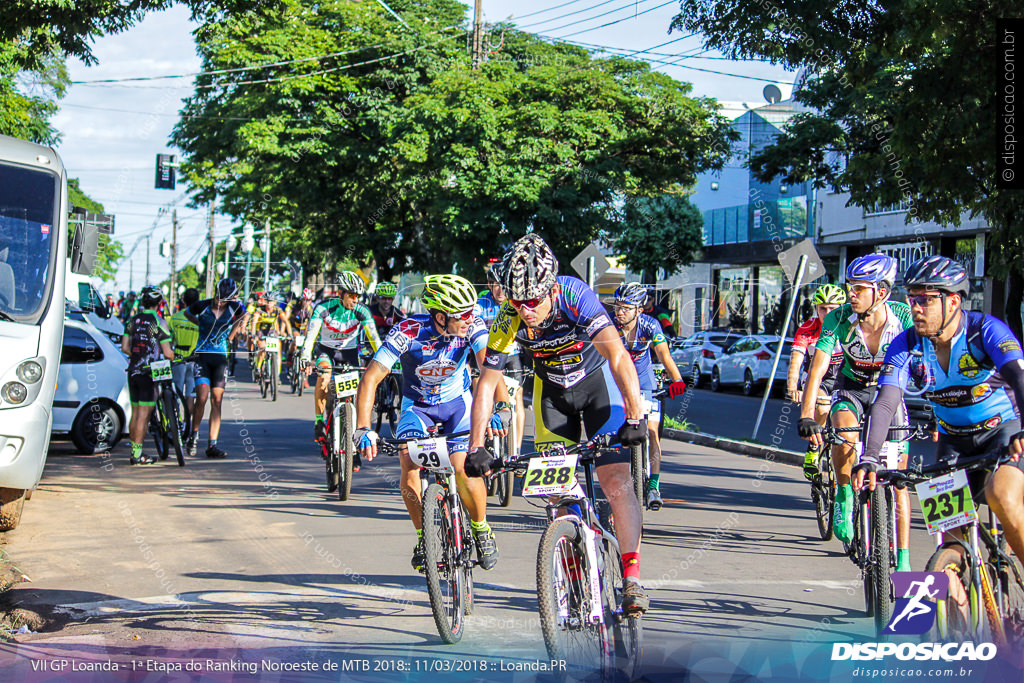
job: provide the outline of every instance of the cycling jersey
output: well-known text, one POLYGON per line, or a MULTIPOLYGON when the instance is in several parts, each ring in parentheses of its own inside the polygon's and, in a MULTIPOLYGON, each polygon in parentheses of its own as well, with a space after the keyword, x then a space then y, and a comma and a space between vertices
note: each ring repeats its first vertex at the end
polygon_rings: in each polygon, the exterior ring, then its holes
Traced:
POLYGON ((918 336, 912 328, 895 339, 888 351, 879 381, 880 385, 894 385, 905 391, 911 381, 925 392, 925 397, 931 402, 940 433, 967 435, 994 429, 1004 422, 1017 419, 1019 410, 1012 388, 997 370, 1009 362, 1024 361, 1020 345, 1008 327, 1002 321, 979 312, 964 312, 958 331, 952 339, 948 371, 944 371, 938 361, 934 344, 930 338, 918 336))
POLYGON ((401 362, 403 379, 403 397, 420 404, 435 405, 455 400, 470 390, 471 379, 467 363, 469 355, 485 349, 487 342, 487 331, 482 321, 474 317, 470 323, 466 338, 438 333, 430 315, 413 315, 402 321, 392 329, 373 358, 389 371, 397 362, 401 362))
POLYGON ((382 340, 388 334, 395 325, 406 318, 403 312, 393 305, 390 308, 386 316, 381 312, 379 302, 375 302, 368 307, 382 340))
POLYGON ((187 308, 188 315, 197 321, 199 332, 199 338, 195 351, 197 353, 210 353, 228 356, 227 337, 235 323, 245 315, 245 310, 242 304, 237 301, 225 302, 225 309, 219 317, 213 311, 213 299, 206 299, 196 302, 187 308))
POLYGON ((486 356, 484 366, 499 371, 503 369, 515 343, 533 355, 535 375, 545 383, 550 383, 563 387, 569 387, 581 381, 583 377, 601 367, 606 361, 590 340, 602 330, 612 325, 611 320, 595 294, 582 280, 569 276, 558 276, 557 281, 561 288, 554 302, 553 318, 546 328, 531 328, 523 323, 514 307, 507 301, 502 306, 490 329, 486 356))
POLYGON ((280 309, 275 307, 273 311, 268 312, 265 308, 257 307, 253 312, 256 330, 261 334, 265 335, 271 333, 279 318, 280 313, 280 309))
POLYGON ((128 337, 130 349, 128 371, 129 375, 149 375, 149 364, 164 357, 161 351, 161 343, 171 343, 171 335, 164 320, 152 309, 141 309, 129 318, 125 327, 124 336, 128 337))
POLYGON ((912 327, 910 308, 907 304, 888 301, 883 304, 887 313, 886 322, 881 332, 877 353, 871 353, 859 324, 859 319, 848 302, 828 314, 822 324, 816 347, 831 356, 836 350, 836 345, 840 344, 844 357, 840 374, 861 385, 868 386, 875 384, 890 345, 905 329, 912 327))
MULTIPOLYGON (((489 329, 497 316, 502 304, 496 301, 489 290, 480 296, 474 306, 474 315, 481 319, 489 329)), ((510 357, 522 353, 518 344, 514 344, 512 349, 509 353, 510 357)))
POLYGON ((366 306, 357 302, 352 310, 346 309, 339 298, 334 298, 325 301, 315 307, 310 318, 303 350, 303 358, 309 360, 313 347, 319 344, 329 348, 339 350, 358 348, 360 329, 367 336, 374 351, 380 348, 381 344, 372 316, 366 306))
MULTIPOLYGON (((817 348, 816 343, 819 337, 822 326, 822 319, 815 317, 800 325, 795 334, 792 349, 803 351, 804 355, 802 371, 809 372, 810 365, 817 348)), ((833 351, 827 371, 823 379, 823 387, 826 391, 830 391, 831 384, 838 373, 842 364, 844 356, 841 343, 837 343, 833 351)))
POLYGON ((312 311, 312 306, 304 306, 302 300, 297 299, 288 303, 285 309, 285 314, 293 328, 293 332, 300 334, 304 333, 312 311))
POLYGON ((639 314, 636 321, 635 336, 632 342, 628 340, 623 329, 619 328, 618 330, 626 349, 634 363, 638 376, 641 390, 653 391, 656 387, 654 372, 651 357, 651 349, 653 345, 667 342, 660 325, 654 318, 645 314, 639 314))
POLYGON ((175 357, 179 359, 189 358, 195 352, 199 337, 199 326, 187 319, 184 309, 174 314, 168 322, 174 345, 175 357))

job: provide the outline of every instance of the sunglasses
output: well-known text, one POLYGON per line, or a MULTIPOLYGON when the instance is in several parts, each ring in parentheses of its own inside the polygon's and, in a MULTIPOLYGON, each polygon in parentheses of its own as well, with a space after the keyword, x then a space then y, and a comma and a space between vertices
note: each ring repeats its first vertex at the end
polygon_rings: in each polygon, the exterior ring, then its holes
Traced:
POLYGON ((460 313, 449 313, 448 316, 451 319, 462 321, 469 321, 473 316, 473 309, 468 310, 460 313))
POLYGON ((846 288, 849 294, 854 294, 858 296, 870 290, 876 289, 876 286, 872 284, 847 284, 846 288))
POLYGON ((923 308, 927 308, 933 300, 941 299, 943 295, 935 294, 924 294, 920 295, 908 295, 907 299, 909 305, 923 308))
POLYGON ((516 309, 530 309, 532 310, 538 308, 547 298, 547 294, 528 300, 520 300, 508 299, 516 309))

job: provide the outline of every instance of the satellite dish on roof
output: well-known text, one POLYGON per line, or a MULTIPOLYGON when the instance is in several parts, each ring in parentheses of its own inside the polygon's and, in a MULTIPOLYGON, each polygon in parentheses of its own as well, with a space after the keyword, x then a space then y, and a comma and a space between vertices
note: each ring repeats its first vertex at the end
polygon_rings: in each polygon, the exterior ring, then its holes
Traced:
POLYGON ((782 98, 782 94, 779 88, 773 84, 768 84, 763 90, 763 95, 766 101, 772 104, 779 102, 782 98))

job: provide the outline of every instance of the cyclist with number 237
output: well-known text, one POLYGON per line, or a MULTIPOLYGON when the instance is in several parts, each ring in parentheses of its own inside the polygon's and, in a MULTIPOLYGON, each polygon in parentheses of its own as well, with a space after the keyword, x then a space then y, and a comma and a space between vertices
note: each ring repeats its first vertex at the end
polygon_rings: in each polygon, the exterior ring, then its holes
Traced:
MULTIPOLYGON (((470 423, 471 381, 467 363, 470 353, 475 353, 482 364, 488 334, 481 320, 472 314, 477 292, 467 279, 454 275, 432 275, 425 278, 422 301, 429 314, 411 316, 392 328, 361 379, 358 392, 355 439, 362 456, 371 461, 377 454, 378 434, 370 429, 370 418, 378 384, 387 377, 394 365, 400 361, 403 375, 403 400, 395 437, 399 440, 426 438, 431 427, 440 422, 443 434, 467 433, 470 423)), ((486 485, 479 479, 467 479, 465 469, 467 437, 463 436, 447 440, 461 498, 469 514, 480 565, 485 570, 493 569, 498 559, 498 551, 493 534, 486 520, 486 485)), ((400 455, 402 497, 418 535, 411 563, 416 570, 422 570, 425 557, 419 468, 403 448, 400 455)), ((495 416, 489 427, 501 430, 501 420, 495 416)))
MULTIPOLYGON (((485 432, 490 423, 495 389, 503 384, 501 373, 514 343, 533 356, 535 369, 534 386, 535 444, 539 450, 558 444, 574 445, 580 441, 584 424, 588 437, 613 433, 625 447, 642 443, 648 431, 636 368, 596 294, 579 278, 558 275, 558 263, 549 245, 532 232, 519 239, 507 253, 498 267, 503 290, 508 298, 490 329, 488 345, 473 404, 470 452, 465 471, 471 476, 484 476, 494 463, 494 457, 484 446, 485 432)), ((603 455, 596 470, 603 491, 611 504, 623 564, 624 588, 621 608, 630 615, 647 611, 650 601, 639 580, 642 513, 633 486, 627 448, 603 455)))

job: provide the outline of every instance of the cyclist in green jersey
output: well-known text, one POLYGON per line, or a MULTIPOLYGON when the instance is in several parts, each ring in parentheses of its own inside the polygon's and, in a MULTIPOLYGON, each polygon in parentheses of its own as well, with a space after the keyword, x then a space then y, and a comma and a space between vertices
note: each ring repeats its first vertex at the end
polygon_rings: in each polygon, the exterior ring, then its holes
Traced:
MULTIPOLYGON (((804 391, 799 429, 800 435, 819 447, 823 445, 822 428, 814 419, 816 399, 837 343, 841 344, 844 356, 833 394, 831 421, 835 428, 854 428, 860 426, 876 393, 878 376, 890 343, 912 324, 910 309, 906 304, 889 301, 898 266, 896 259, 882 254, 870 254, 851 261, 846 273, 849 302, 826 315, 819 337, 804 391)), ((853 443, 837 444, 831 451, 837 479, 835 534, 842 543, 850 543, 853 534, 852 513, 855 499, 851 481, 852 470, 857 458, 857 432, 842 432, 843 438, 853 443)), ((896 493, 897 521, 897 571, 909 571, 909 542, 910 516, 909 494, 905 489, 896 493)), ((895 427, 908 424, 904 406, 894 421, 895 427)), ((899 468, 906 468, 907 453, 900 453, 899 468)))
MULTIPOLYGON (((302 354, 306 375, 312 372, 311 359, 320 370, 316 384, 314 400, 315 416, 315 435, 318 442, 326 438, 324 415, 327 394, 330 388, 332 365, 359 365, 360 332, 365 334, 374 352, 382 345, 372 315, 367 307, 358 300, 365 290, 365 284, 359 275, 351 271, 345 271, 340 274, 340 281, 337 287, 340 297, 326 299, 314 308, 308 326, 302 354)), ((329 290, 325 289, 325 297, 329 290)))
POLYGON ((186 318, 186 309, 199 300, 199 291, 194 288, 187 288, 180 299, 180 309, 168 321, 176 363, 172 366, 173 382, 182 393, 189 415, 194 410, 195 383, 195 365, 191 360, 199 340, 199 326, 186 318))

